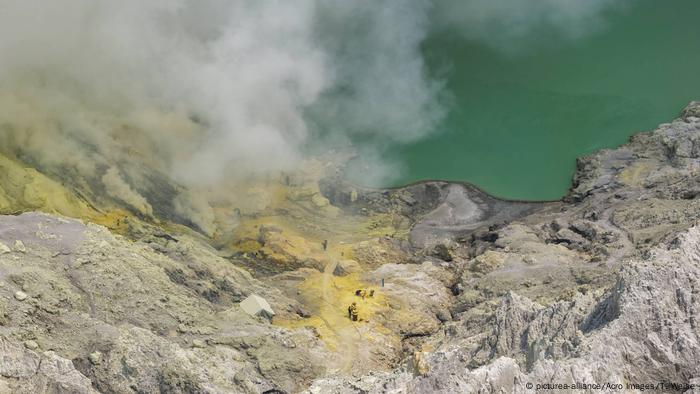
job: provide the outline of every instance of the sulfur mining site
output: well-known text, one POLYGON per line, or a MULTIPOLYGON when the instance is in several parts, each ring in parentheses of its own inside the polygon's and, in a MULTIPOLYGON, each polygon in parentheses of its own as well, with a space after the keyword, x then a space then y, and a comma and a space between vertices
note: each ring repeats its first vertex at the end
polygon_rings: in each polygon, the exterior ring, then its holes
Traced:
POLYGON ((700 393, 700 57, 700 3, 694 0, 513 1, 509 0, 258 0, 0 0, 0 393, 55 394, 131 393, 380 394, 465 393, 700 393))

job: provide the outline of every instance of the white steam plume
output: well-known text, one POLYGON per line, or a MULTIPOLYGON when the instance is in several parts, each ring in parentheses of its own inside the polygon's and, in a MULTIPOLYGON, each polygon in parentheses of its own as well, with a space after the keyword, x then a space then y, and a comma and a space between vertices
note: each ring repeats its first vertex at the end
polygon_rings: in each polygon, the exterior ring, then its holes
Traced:
POLYGON ((332 64, 336 78, 332 88, 319 103, 317 116, 327 120, 321 123, 326 127, 335 127, 344 133, 360 134, 370 133, 400 142, 408 142, 416 140, 431 132, 445 113, 440 99, 443 84, 428 77, 420 47, 430 30, 429 13, 432 7, 432 1, 418 0, 375 1, 371 0, 348 1, 344 0, 327 0, 319 2, 320 31, 325 33, 319 37, 320 44, 333 60, 332 64))
MULTIPOLYGON (((297 147, 304 142, 307 133, 300 109, 313 102, 329 82, 324 54, 311 41, 314 5, 312 1, 170 1, 121 1, 65 0, 52 2, 30 1, 0 1, 0 84, 4 93, 16 96, 6 99, 21 102, 54 126, 29 128, 15 133, 39 135, 34 139, 55 139, 51 144, 73 138, 105 151, 112 140, 124 137, 111 123, 99 124, 106 118, 137 129, 158 148, 157 152, 178 175, 187 180, 213 181, 231 166, 242 172, 286 167, 298 158, 297 147), (143 111, 184 119, 195 116, 206 122, 206 127, 188 126, 198 130, 183 136, 171 131, 160 116, 152 117, 151 124, 139 124, 143 111)), ((3 122, 17 129, 23 128, 11 114, 4 114, 3 122)))
MULTIPOLYGON (((503 0, 294 0, 0 0, 0 151, 13 152, 46 168, 61 168, 59 173, 88 184, 102 184, 106 191, 122 190, 120 198, 146 212, 158 210, 160 205, 144 197, 145 184, 158 189, 158 179, 163 173, 189 186, 213 185, 233 178, 280 170, 293 171, 310 139, 347 142, 354 134, 378 133, 384 141, 406 143, 430 134, 446 112, 441 98, 444 86, 428 76, 420 46, 431 30, 456 25, 466 36, 496 45, 543 25, 553 26, 573 38, 597 23, 614 0, 536 0, 519 2, 503 0)), ((185 213, 188 198, 178 198, 173 208, 185 213)))
POLYGON ((147 200, 133 190, 122 178, 118 169, 111 167, 102 178, 102 181, 109 194, 121 200, 128 205, 142 214, 151 217, 153 214, 153 210, 147 200))
POLYGON ((350 133, 370 130, 400 141, 416 139, 430 131, 441 113, 435 99, 438 87, 426 77, 418 46, 427 33, 426 2, 416 1, 250 1, 195 0, 108 1, 92 0, 28 1, 0 0, 0 100, 7 105, 0 115, 6 142, 9 135, 40 160, 68 162, 94 172, 93 160, 108 160, 117 144, 137 134, 142 143, 156 148, 152 158, 182 181, 212 183, 229 174, 250 174, 293 167, 300 158, 300 149, 311 135, 304 112, 329 92, 341 87, 351 94, 329 104, 323 125, 335 124, 334 133, 350 133), (66 154, 81 147, 91 146, 90 160, 85 151, 66 154), (368 28, 346 36, 359 22, 368 28))
POLYGON ((435 21, 442 28, 447 28, 460 33, 467 38, 484 43, 499 50, 510 53, 527 52, 540 36, 534 33, 545 32, 548 39, 556 37, 564 42, 580 38, 605 27, 607 20, 607 13, 628 7, 635 0, 531 0, 527 1, 511 0, 470 0, 458 1, 450 1, 436 2, 435 21))

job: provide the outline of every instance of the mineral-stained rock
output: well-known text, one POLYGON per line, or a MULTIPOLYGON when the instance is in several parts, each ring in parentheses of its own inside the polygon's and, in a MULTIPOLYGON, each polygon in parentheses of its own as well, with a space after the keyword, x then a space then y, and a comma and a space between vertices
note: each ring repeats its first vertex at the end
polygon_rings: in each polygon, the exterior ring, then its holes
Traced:
POLYGON ((493 271, 502 266, 505 261, 507 257, 507 254, 497 251, 493 251, 489 250, 484 253, 479 255, 473 259, 469 266, 469 270, 475 273, 486 274, 493 271))
POLYGON ((378 267, 387 264, 397 264, 405 262, 410 258, 410 255, 392 240, 387 238, 380 238, 375 240, 363 241, 355 245, 353 251, 353 256, 356 261, 368 267, 378 267))
POLYGON ((394 299, 402 301, 406 306, 393 318, 385 323, 406 338, 432 334, 438 330, 442 321, 452 319, 448 308, 452 301, 452 297, 448 288, 452 278, 448 271, 430 262, 425 262, 421 264, 386 264, 365 276, 374 283, 384 280, 385 286, 380 290, 394 299))
POLYGON ((353 273, 359 272, 361 269, 360 265, 356 261, 352 260, 342 260, 337 262, 336 266, 333 272, 333 275, 340 276, 344 276, 353 273))
POLYGON ((88 357, 89 361, 93 364, 95 365, 99 365, 101 363, 102 359, 102 353, 98 351, 91 353, 88 357))
MULTIPOLYGON (((26 338, 25 347, 35 349, 34 344, 48 344, 57 356, 51 356, 59 370, 74 361, 78 371, 71 372, 99 390, 110 392, 155 392, 186 387, 206 392, 257 392, 273 389, 292 391, 302 388, 323 371, 325 349, 309 330, 290 332, 240 313, 223 313, 236 308, 241 296, 257 293, 269 300, 280 316, 296 315, 298 305, 275 290, 264 286, 248 274, 215 254, 210 247, 191 239, 183 238, 153 247, 147 242, 133 242, 111 234, 103 228, 49 215, 31 213, 18 216, 0 216, 0 240, 22 239, 31 251, 22 255, 22 264, 18 264, 10 254, 0 256, 0 274, 13 284, 0 287, 0 293, 19 306, 22 299, 24 307, 3 308, 8 317, 2 333, 23 337, 31 328, 33 337, 26 338), (220 345, 203 349, 186 345, 195 339, 218 343, 229 336, 266 338, 261 342, 243 349, 220 345), (284 354, 290 362, 279 362, 278 354, 284 354), (291 341, 298 343, 294 348, 285 346, 291 341), (14 284, 26 290, 14 292, 14 284)), ((32 393, 52 392, 50 378, 38 377, 45 380, 32 393)), ((0 370, 8 364, 0 362, 0 370)), ((33 380, 25 384, 39 385, 33 380)), ((48 369, 50 362, 41 362, 48 369)))
POLYGON ((356 378, 328 378, 319 380, 309 389, 310 393, 344 393, 363 386, 368 393, 409 392, 460 393, 469 392, 531 392, 526 383, 550 383, 583 382, 604 384, 651 383, 672 382, 684 385, 700 374, 700 333, 696 323, 700 299, 694 296, 700 273, 700 227, 693 227, 670 251, 665 245, 654 249, 649 260, 630 261, 623 270, 615 286, 603 297, 597 299, 581 294, 570 302, 560 302, 544 308, 512 293, 505 296, 496 314, 493 336, 485 341, 493 352, 493 363, 469 370, 468 361, 454 344, 456 339, 447 340, 432 354, 424 355, 424 362, 428 362, 427 374, 415 375, 408 369, 399 369, 392 373, 356 378))

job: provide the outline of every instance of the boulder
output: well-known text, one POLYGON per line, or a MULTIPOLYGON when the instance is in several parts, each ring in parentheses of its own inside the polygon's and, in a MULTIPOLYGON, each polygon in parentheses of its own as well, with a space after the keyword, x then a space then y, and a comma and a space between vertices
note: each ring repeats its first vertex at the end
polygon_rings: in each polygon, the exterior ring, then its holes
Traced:
POLYGON ((25 292, 21 291, 18 291, 14 293, 14 298, 19 301, 23 301, 27 299, 28 297, 28 296, 25 292))
POLYGON ((27 250, 24 244, 21 240, 16 240, 14 244, 14 251, 21 253, 26 253, 27 250))
POLYGON ((353 273, 359 272, 361 269, 360 265, 354 260, 342 260, 337 263, 332 275, 339 276, 344 276, 353 273))
POLYGON ((241 308, 247 313, 252 316, 258 316, 267 318, 272 319, 275 314, 267 300, 255 294, 252 294, 240 303, 241 308))

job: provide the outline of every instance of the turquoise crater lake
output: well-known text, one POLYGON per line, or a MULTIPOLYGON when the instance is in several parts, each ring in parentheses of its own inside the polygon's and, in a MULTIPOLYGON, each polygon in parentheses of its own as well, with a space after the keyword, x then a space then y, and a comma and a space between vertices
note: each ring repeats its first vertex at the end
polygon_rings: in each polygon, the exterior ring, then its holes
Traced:
MULTIPOLYGON (((689 101, 700 99, 700 1, 694 0, 637 0, 625 9, 609 12, 605 26, 575 40, 560 40, 543 31, 540 37, 528 37, 523 50, 515 52, 500 51, 448 31, 434 32, 424 44, 423 52, 431 73, 445 80, 447 90, 452 97, 448 115, 437 132, 422 140, 408 145, 389 145, 384 155, 391 161, 399 163, 403 170, 390 186, 397 186, 425 179, 439 179, 469 182, 498 197, 528 200, 560 199, 569 189, 577 157, 624 143, 631 134, 652 129, 658 124, 672 120, 689 101)), ((387 143, 365 138, 354 143, 361 149, 387 143)))

